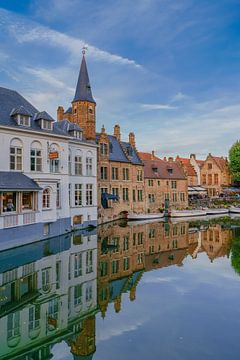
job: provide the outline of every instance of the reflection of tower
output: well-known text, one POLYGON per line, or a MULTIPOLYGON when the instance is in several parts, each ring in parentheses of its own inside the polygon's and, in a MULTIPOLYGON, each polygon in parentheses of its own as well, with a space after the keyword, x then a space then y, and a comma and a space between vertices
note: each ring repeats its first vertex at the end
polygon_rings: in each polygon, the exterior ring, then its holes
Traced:
POLYGON ((83 320, 82 327, 80 334, 76 337, 75 341, 72 341, 70 345, 71 345, 71 351, 74 356, 74 360, 92 359, 93 354, 96 350, 95 337, 96 336, 95 331, 95 316, 93 316, 83 320))
POLYGON ((120 312, 121 308, 121 295, 119 295, 119 297, 118 295, 114 301, 114 308, 116 313, 120 312))
POLYGON ((110 295, 109 291, 108 284, 102 285, 102 288, 100 283, 99 295, 98 296, 98 300, 99 310, 100 308, 102 318, 105 318, 105 315, 107 310, 108 304, 110 300, 110 295))
POLYGON ((131 301, 134 301, 136 298, 136 286, 135 286, 131 288, 130 292, 130 296, 129 296, 131 301))

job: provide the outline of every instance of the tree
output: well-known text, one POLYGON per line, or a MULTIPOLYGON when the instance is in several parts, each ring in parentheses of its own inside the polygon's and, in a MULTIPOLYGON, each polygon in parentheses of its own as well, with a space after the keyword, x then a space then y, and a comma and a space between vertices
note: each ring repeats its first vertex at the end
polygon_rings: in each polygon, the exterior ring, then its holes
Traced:
POLYGON ((229 151, 230 169, 231 174, 234 181, 240 181, 240 142, 238 139, 232 146, 229 151))

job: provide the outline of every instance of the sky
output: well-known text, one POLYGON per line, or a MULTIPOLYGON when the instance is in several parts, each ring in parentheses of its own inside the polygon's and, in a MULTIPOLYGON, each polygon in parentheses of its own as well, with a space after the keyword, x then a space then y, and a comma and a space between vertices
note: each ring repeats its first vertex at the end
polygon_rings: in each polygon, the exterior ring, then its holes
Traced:
POLYGON ((108 133, 112 133, 114 124, 121 124, 122 139, 128 139, 128 132, 135 131, 138 151, 154 151, 160 156, 187 156, 194 152, 199 158, 203 158, 210 152, 215 155, 227 156, 229 148, 240 136, 240 0, 100 0, 0 0, 0 86, 17 90, 41 111, 46 110, 56 119, 56 109, 61 104, 66 110, 73 100, 82 54, 82 46, 88 46, 86 57, 93 95, 97 103, 97 131, 104 125, 108 133))

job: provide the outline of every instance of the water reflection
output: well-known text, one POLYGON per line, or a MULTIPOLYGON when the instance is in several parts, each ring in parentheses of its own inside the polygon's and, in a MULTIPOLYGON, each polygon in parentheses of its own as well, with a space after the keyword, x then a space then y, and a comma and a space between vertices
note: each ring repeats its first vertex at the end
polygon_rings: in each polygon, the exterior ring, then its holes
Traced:
MULTIPOLYGON (((220 257, 229 256, 231 244, 238 236, 239 229, 220 221, 209 223, 194 223, 183 222, 174 224, 161 222, 157 222, 145 224, 133 224, 129 226, 122 224, 108 224, 99 228, 97 233, 90 233, 74 234, 45 241, 6 251, 0 253, 0 359, 38 360, 49 359, 53 356, 52 351, 54 345, 64 341, 69 350, 69 359, 91 359, 96 350, 95 316, 99 311, 104 319, 107 315, 109 303, 114 303, 114 308, 117 313, 121 311, 121 298, 123 293, 129 293, 129 301, 134 301, 136 297, 136 290, 144 272, 175 265, 182 266, 185 258, 189 256, 196 260, 199 253, 205 252, 211 262, 220 257)), ((239 252, 239 245, 235 245, 233 265, 240 270, 239 252)))

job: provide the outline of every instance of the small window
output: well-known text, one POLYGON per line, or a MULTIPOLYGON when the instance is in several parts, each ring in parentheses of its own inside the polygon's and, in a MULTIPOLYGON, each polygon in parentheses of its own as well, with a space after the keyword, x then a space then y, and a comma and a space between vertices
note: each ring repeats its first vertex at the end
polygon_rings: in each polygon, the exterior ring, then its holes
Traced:
POLYGON ((19 115, 18 123, 19 125, 29 127, 30 125, 30 118, 29 116, 19 115))
POLYGON ((43 208, 44 209, 49 209, 50 207, 50 190, 47 188, 43 190, 42 204, 43 208))
POLYGON ((50 231, 50 225, 51 224, 48 223, 44 224, 43 232, 44 236, 49 235, 50 231))
POLYGON ((73 218, 73 225, 78 225, 82 224, 82 217, 83 219, 82 215, 75 215, 73 218))
POLYGON ((52 130, 52 122, 47 120, 42 119, 41 124, 41 128, 45 130, 52 130))

